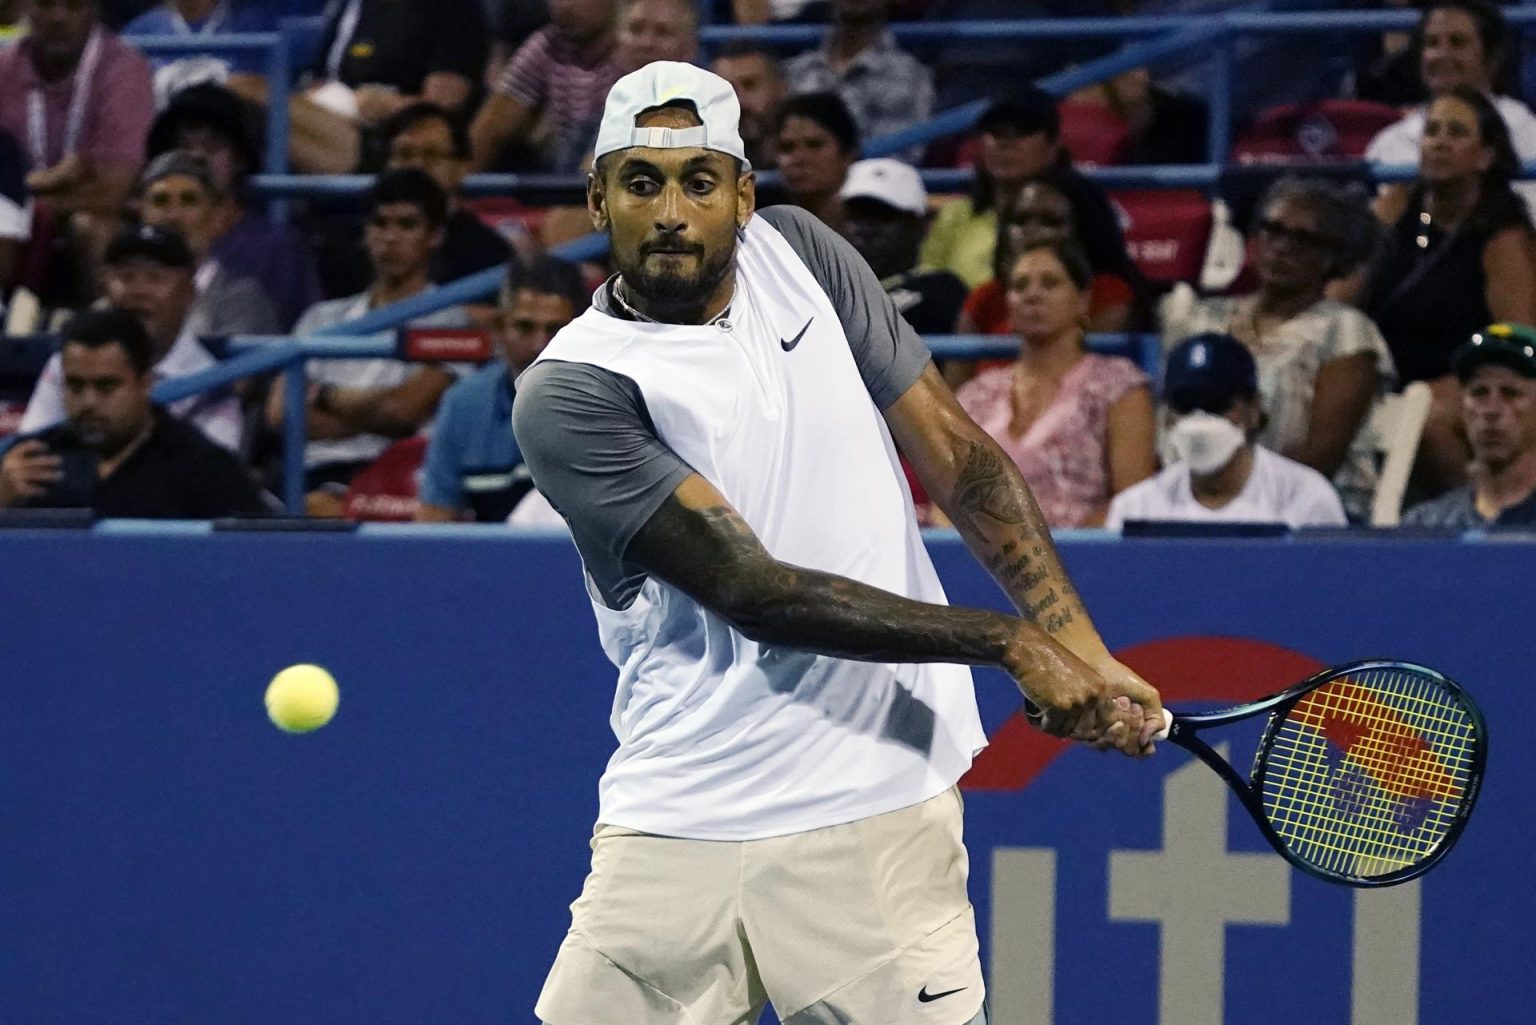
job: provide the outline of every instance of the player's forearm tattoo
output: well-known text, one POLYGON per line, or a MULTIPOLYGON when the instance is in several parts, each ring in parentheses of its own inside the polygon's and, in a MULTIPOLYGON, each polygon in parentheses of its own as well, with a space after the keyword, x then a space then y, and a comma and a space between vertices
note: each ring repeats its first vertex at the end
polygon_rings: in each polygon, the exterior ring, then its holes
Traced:
POLYGON ((687 509, 672 498, 654 515, 629 548, 627 556, 730 620, 743 634, 760 642, 864 661, 917 662, 935 661, 1007 666, 1023 675, 1048 672, 1062 654, 1043 634, 1014 617, 986 610, 935 605, 917 601, 833 574, 789 565, 772 558, 739 515, 729 508, 687 509))
POLYGON ((977 517, 984 516, 1000 523, 1019 524, 1025 521, 1027 512, 1016 490, 1009 487, 1004 458, 997 450, 972 443, 956 483, 954 499, 958 513, 956 523, 961 515, 974 522, 977 517))
POLYGON ((1049 634, 1057 634, 1076 624, 1088 624, 1088 617, 1057 556, 1046 521, 1018 470, 995 445, 970 439, 955 482, 948 510, 954 525, 1019 609, 1049 634))

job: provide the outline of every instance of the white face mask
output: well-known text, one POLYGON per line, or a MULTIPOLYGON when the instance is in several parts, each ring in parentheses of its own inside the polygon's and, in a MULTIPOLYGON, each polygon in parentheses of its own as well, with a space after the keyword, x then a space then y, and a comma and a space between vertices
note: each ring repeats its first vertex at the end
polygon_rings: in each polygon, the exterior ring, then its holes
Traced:
POLYGON ((1194 411, 1182 417, 1169 428, 1164 439, 1174 460, 1187 463, 1194 474, 1203 476, 1212 474, 1224 467, 1247 441, 1243 429, 1226 418, 1202 411, 1194 411))

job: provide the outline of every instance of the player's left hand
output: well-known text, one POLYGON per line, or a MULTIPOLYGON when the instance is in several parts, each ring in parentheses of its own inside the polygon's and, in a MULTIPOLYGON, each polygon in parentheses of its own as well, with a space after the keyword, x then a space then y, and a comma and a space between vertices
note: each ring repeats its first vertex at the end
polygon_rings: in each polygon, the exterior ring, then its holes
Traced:
POLYGON ((1155 752, 1154 738, 1166 725, 1160 696, 1157 690, 1132 669, 1112 657, 1093 663, 1093 667, 1109 685, 1126 731, 1120 744, 1100 742, 1093 745, 1101 751, 1115 746, 1124 753, 1137 757, 1144 757, 1155 752))

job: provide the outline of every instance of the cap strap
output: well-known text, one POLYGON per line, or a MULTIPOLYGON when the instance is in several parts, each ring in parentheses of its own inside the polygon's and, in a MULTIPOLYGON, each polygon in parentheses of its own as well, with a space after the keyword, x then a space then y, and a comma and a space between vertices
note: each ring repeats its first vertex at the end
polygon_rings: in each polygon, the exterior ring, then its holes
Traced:
POLYGON ((638 127, 631 130, 629 141, 630 146, 668 149, 675 148, 708 147, 708 133, 703 125, 684 128, 658 127, 638 127))

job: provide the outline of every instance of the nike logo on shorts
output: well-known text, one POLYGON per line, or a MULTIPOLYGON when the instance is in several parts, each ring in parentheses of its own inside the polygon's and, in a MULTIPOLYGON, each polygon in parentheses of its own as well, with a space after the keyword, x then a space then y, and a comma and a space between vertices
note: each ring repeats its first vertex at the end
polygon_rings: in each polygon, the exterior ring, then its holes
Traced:
POLYGON ((962 991, 969 987, 961 987, 950 990, 932 994, 928 993, 925 985, 920 991, 918 995, 919 1002, 925 1003, 934 1001, 962 991))
POLYGON ((781 339, 781 346, 785 352, 789 352, 796 348, 814 320, 814 316, 806 321, 806 323, 792 339, 788 340, 781 339))

